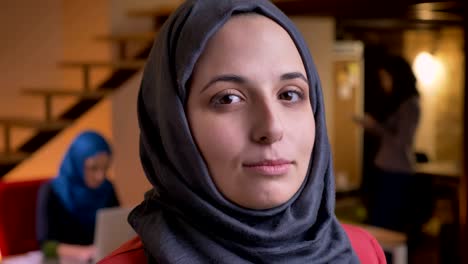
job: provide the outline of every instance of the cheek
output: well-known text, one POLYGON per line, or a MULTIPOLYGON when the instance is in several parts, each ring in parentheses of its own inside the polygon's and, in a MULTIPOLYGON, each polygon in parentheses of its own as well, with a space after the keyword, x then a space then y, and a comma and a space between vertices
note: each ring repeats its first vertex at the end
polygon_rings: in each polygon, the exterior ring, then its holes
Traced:
POLYGON ((316 134, 315 127, 315 123, 314 116, 312 115, 310 115, 307 121, 303 123, 301 127, 299 128, 302 133, 302 137, 306 139, 306 143, 304 146, 304 148, 306 148, 311 151, 313 148, 313 147, 315 140, 315 132, 316 134))
POLYGON ((93 187, 95 181, 94 176, 92 172, 85 172, 85 182, 88 187, 93 187))
POLYGON ((303 160, 306 165, 308 165, 308 161, 310 158, 313 148, 315 140, 315 122, 314 117, 311 109, 310 112, 307 111, 300 116, 302 117, 289 121, 287 126, 294 146, 298 153, 298 157, 303 160))
POLYGON ((96 188, 100 186, 103 182, 105 179, 105 177, 102 177, 103 174, 99 172, 91 172, 84 176, 86 177, 86 180, 85 180, 88 187, 92 188, 96 188))
POLYGON ((236 159, 246 142, 245 137, 246 130, 242 121, 236 118, 225 115, 213 113, 204 113, 200 112, 192 115, 191 120, 191 128, 193 136, 202 155, 210 168, 211 169, 215 169, 215 167, 220 167, 225 166, 227 161, 228 162, 236 159))

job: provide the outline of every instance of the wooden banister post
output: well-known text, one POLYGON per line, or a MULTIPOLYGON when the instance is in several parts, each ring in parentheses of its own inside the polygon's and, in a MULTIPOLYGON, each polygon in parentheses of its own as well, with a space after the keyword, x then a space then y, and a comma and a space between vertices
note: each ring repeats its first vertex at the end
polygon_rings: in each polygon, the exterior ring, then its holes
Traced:
POLYGON ((89 91, 91 85, 90 82, 90 65, 86 64, 84 64, 83 67, 83 87, 85 91, 89 91))
POLYGON ((7 123, 5 123, 4 126, 4 153, 7 154, 11 153, 11 125, 7 123))
POLYGON ((45 94, 44 96, 45 102, 45 117, 46 121, 48 121, 52 120, 52 95, 50 94, 45 94))
POLYGON ((121 40, 119 41, 118 42, 118 55, 119 60, 125 60, 126 56, 127 56, 126 54, 126 50, 127 44, 125 40, 121 40))

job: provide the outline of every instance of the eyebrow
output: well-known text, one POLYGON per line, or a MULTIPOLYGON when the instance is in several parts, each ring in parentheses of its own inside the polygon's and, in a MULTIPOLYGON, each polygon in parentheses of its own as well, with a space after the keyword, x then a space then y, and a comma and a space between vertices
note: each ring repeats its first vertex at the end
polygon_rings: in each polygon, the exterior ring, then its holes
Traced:
POLYGON ((217 76, 208 82, 203 88, 200 93, 201 93, 211 86, 213 84, 217 82, 232 82, 238 84, 244 84, 248 83, 247 79, 244 78, 240 76, 231 74, 227 74, 229 75, 221 75, 217 76))
POLYGON ((284 81, 285 80, 289 80, 298 78, 303 80, 304 82, 308 83, 308 81, 307 79, 302 73, 298 72, 289 72, 291 73, 286 73, 282 75, 281 74, 280 80, 284 81))
MULTIPOLYGON (((245 78, 237 75, 231 74, 227 74, 225 75, 221 75, 217 76, 212 79, 204 86, 200 92, 201 93, 202 93, 212 85, 217 82, 230 82, 238 84, 247 84, 249 81, 245 78)), ((296 79, 301 79, 305 82, 308 83, 307 79, 302 73, 298 72, 291 72, 289 73, 281 74, 280 79, 282 81, 296 79)))

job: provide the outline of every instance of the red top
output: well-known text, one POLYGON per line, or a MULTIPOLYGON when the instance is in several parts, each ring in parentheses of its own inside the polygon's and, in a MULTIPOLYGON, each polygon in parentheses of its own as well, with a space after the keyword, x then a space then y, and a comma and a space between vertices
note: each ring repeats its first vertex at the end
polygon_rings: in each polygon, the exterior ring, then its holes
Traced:
MULTIPOLYGON (((342 224, 351 242, 352 246, 362 264, 386 264, 386 260, 382 249, 374 237, 373 237, 363 229, 352 225, 342 224)), ((97 263, 100 264, 116 264, 139 263, 147 263, 147 258, 144 252, 143 244, 139 238, 138 236, 127 242, 108 256, 97 263)))

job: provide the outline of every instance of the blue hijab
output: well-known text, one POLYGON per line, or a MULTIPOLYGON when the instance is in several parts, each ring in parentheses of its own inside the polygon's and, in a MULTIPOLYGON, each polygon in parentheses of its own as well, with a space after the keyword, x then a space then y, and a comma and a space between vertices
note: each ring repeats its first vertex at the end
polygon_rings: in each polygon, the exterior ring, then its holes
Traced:
POLYGON ((78 135, 69 148, 65 155, 60 167, 58 176, 52 180, 51 185, 53 190, 57 195, 66 209, 84 225, 89 226, 94 226, 97 210, 103 208, 107 203, 113 192, 113 186, 107 179, 97 188, 93 189, 88 187, 85 182, 84 175, 84 170, 85 160, 100 153, 106 153, 111 155, 111 150, 109 145, 101 135, 93 131, 85 131, 78 135))

